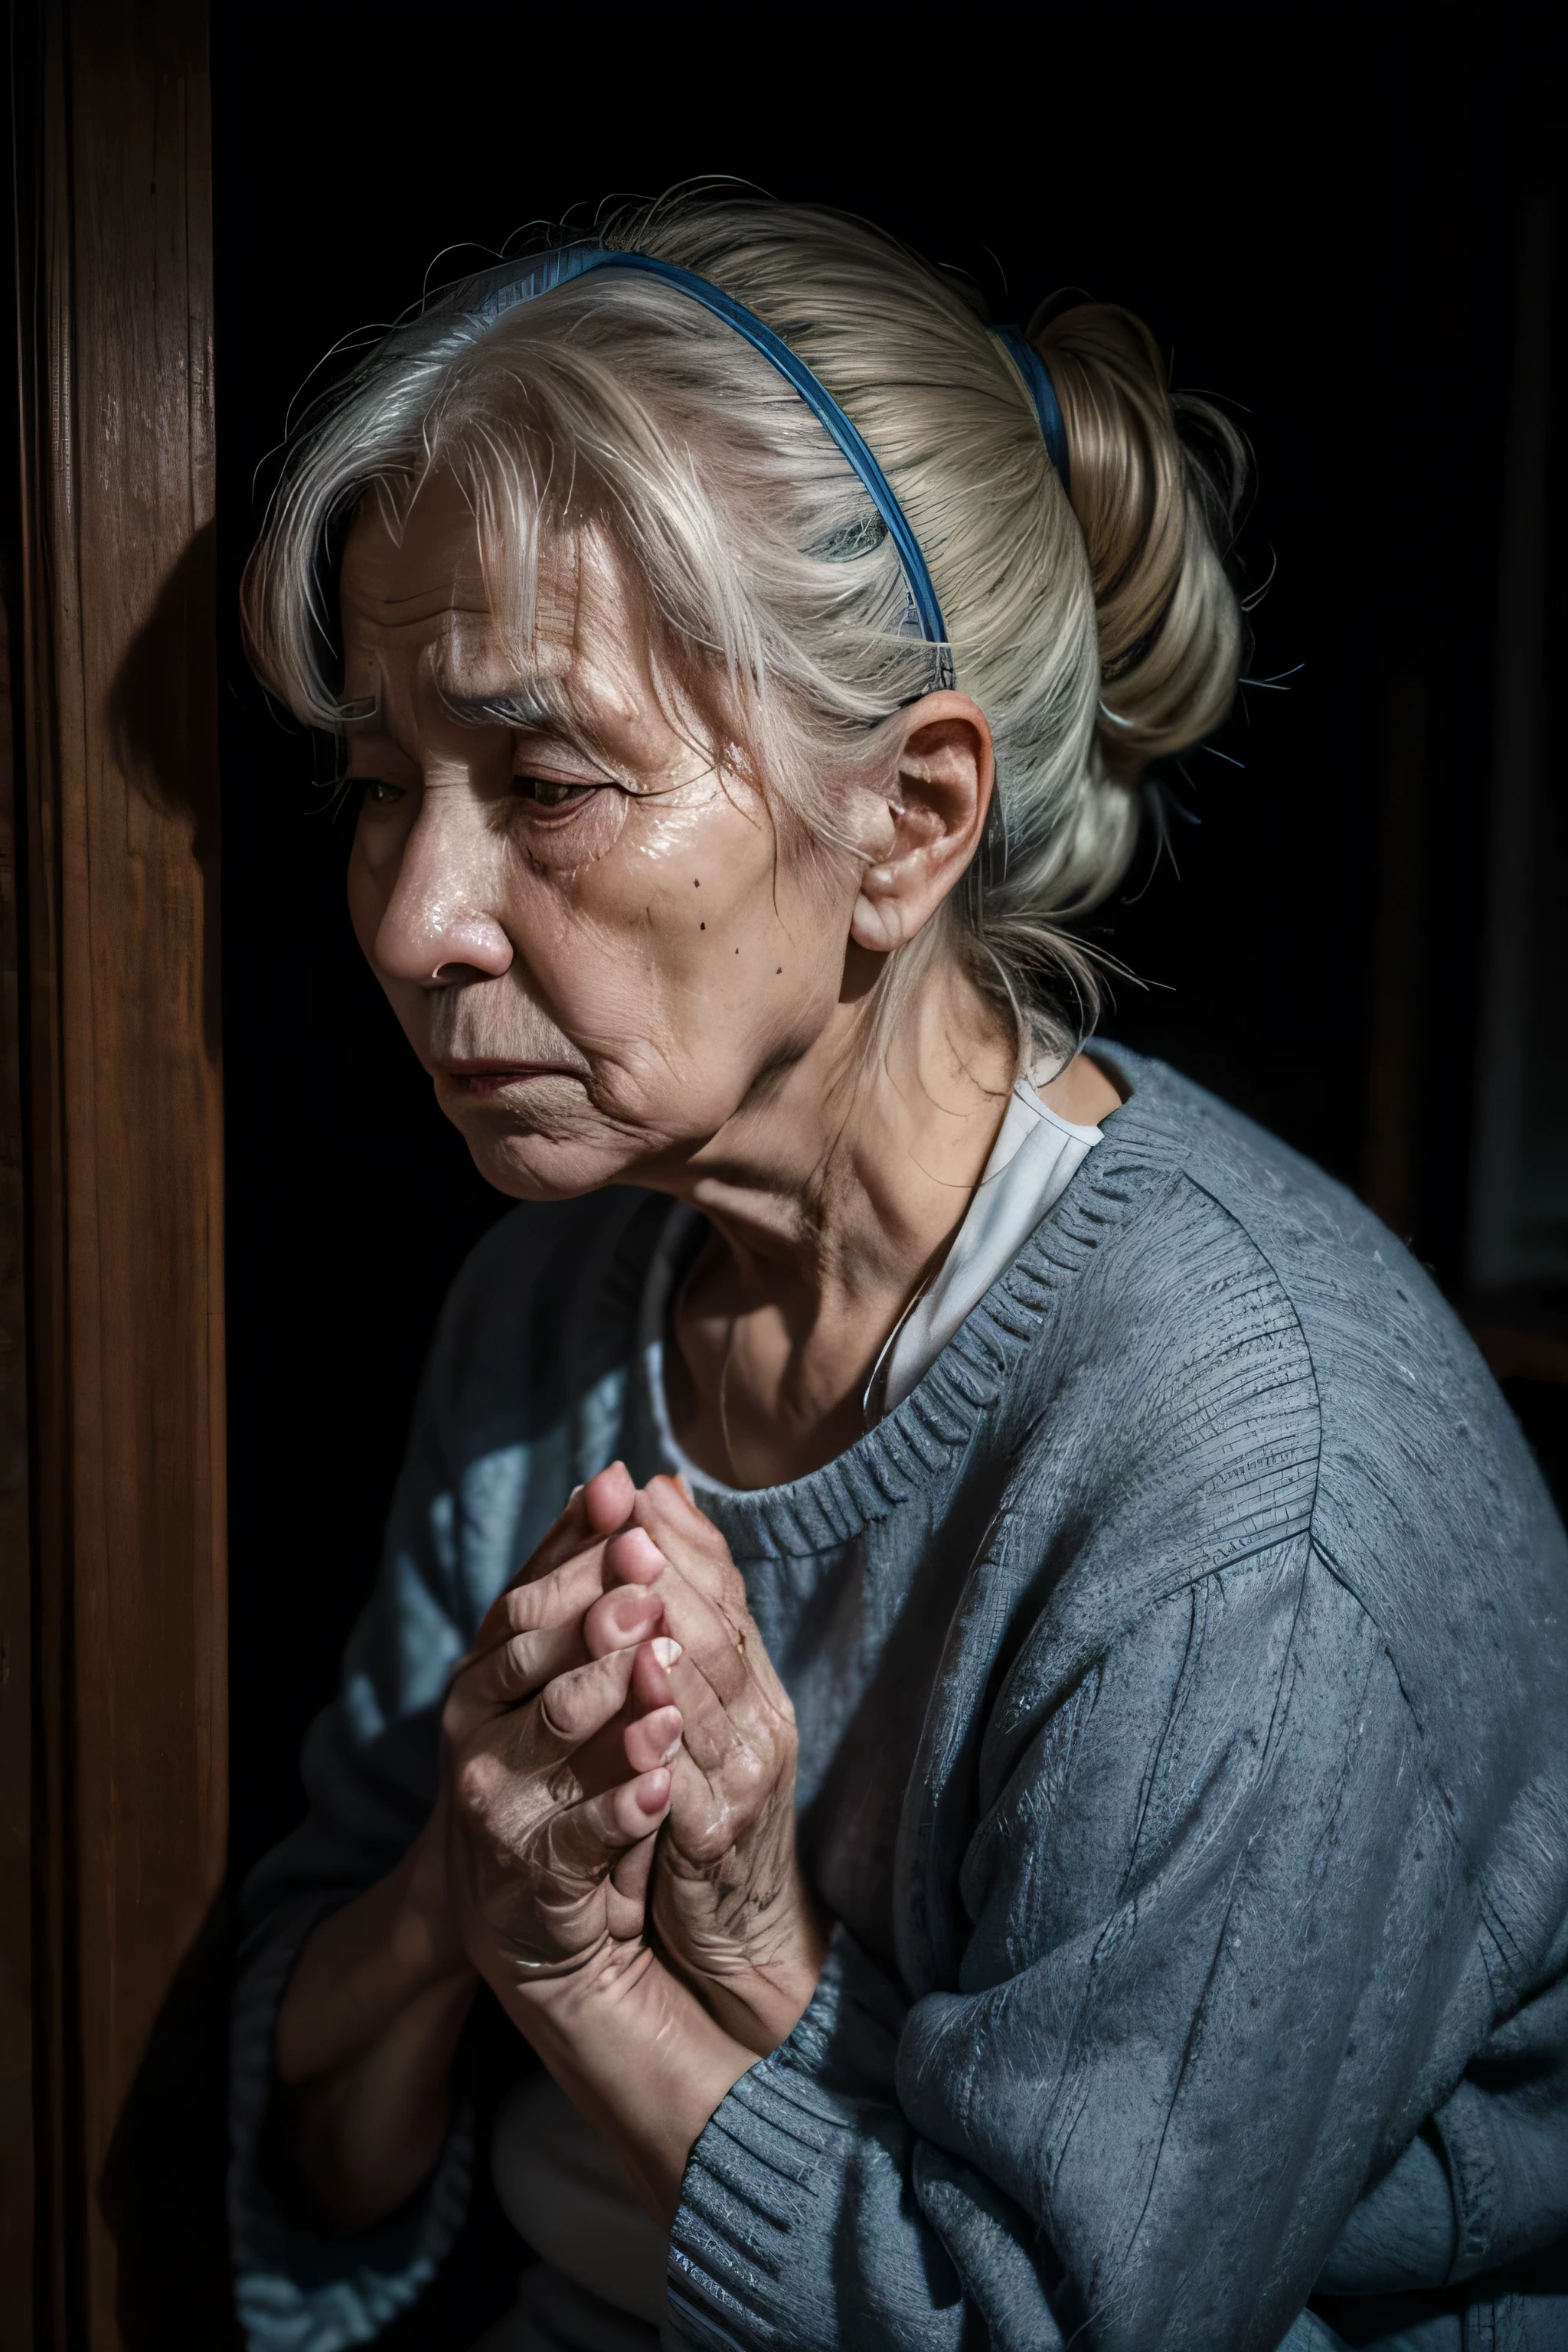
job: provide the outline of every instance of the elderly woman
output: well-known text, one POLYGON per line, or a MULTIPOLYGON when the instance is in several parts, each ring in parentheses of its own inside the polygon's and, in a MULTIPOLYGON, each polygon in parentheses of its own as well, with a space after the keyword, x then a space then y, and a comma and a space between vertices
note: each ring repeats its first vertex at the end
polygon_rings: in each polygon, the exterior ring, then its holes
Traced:
POLYGON ((535 2259, 498 2346, 877 2349, 1568 2346, 1568 1567, 1541 1479, 1483 1365, 1417 1265, 1345 1192, 1164 1067, 1084 1044, 1093 985, 1059 923, 1113 887, 1134 844, 1142 769, 1215 726, 1234 688, 1238 616, 1209 531, 1216 501, 1165 390, 1149 336, 1123 313, 1080 304, 1024 338, 866 225, 805 209, 686 202, 461 286, 382 341, 298 446, 247 582, 247 623, 261 675, 306 722, 338 732, 360 808, 349 886, 356 933, 443 1105, 492 1183, 521 1201, 462 1272, 437 1337, 376 1591, 305 1758, 310 1818, 253 1877, 236 2029, 234 2221, 243 2315, 258 2352, 365 2342, 415 2300, 452 2243, 479 2159, 535 2259), (513 2029, 520 2077, 481 2155, 457 2060, 481 1986, 513 2029))

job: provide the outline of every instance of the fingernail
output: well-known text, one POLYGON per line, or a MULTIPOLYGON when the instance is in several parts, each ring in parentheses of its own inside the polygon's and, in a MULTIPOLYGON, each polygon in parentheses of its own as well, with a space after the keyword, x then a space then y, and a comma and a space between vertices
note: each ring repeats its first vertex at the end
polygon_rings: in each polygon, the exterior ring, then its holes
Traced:
POLYGON ((568 1505, 575 1501, 584 1491, 584 1485, 580 1483, 573 1487, 568 1498, 568 1505))
POLYGON ((681 1644, 671 1637, 661 1636, 654 1639, 649 1644, 652 1654, 658 1664, 667 1670, 674 1664, 683 1653, 681 1644))
POLYGON ((678 1731, 661 1752, 660 1760, 661 1764, 668 1764, 680 1750, 683 1734, 678 1731))
POLYGON ((663 1782, 657 1794, 647 1783, 655 1776, 647 1774, 637 1789, 637 1801, 640 1809, 650 1816, 664 1810, 668 1801, 669 1791, 668 1778, 658 1767, 659 1776, 663 1782))

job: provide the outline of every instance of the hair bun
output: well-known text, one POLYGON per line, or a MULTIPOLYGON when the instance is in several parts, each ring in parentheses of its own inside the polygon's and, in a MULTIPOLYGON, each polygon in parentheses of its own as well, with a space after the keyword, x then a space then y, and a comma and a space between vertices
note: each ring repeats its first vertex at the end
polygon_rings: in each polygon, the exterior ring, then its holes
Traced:
POLYGON ((1246 447, 1232 424, 1206 402, 1169 393, 1159 351, 1146 325, 1121 307, 1085 302, 1058 312, 1036 328, 1031 338, 1047 362, 1068 436, 1070 499, 1087 544, 1099 635, 1102 688, 1100 744, 1113 772, 1132 777, 1153 758, 1187 748, 1221 723, 1233 699, 1239 657, 1241 615, 1215 539, 1233 518, 1246 476, 1246 447))

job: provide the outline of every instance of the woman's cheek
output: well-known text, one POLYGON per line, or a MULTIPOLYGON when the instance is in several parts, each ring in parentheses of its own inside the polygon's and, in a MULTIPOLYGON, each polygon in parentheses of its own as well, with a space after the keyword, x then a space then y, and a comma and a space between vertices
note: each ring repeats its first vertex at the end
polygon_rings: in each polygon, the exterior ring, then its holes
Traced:
POLYGON ((556 829, 535 824, 518 837, 513 900, 521 915, 526 906, 529 953, 567 958, 593 995, 616 997, 635 1029, 649 1019, 669 992, 684 996, 697 983, 709 990, 731 979, 727 961, 743 940, 755 949, 773 921, 766 871, 751 874, 737 845, 704 836, 702 828, 607 794, 616 804, 609 811, 592 806, 556 829))

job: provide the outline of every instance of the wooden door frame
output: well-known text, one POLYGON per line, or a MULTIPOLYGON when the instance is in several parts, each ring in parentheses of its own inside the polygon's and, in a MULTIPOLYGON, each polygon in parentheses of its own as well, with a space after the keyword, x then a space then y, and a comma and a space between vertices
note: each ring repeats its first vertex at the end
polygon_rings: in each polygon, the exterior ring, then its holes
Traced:
POLYGON ((216 640, 214 603, 211 184, 206 8, 195 0, 11 0, 12 265, 16 330, 5 604, 15 715, 0 780, 0 952, 11 958, 0 1015, 0 1769, 5 1778, 0 1888, 0 2352, 102 2352, 121 2341, 115 2248, 98 2196, 110 2141, 162 2000, 220 1883, 226 1856, 227 1758, 216 640))

